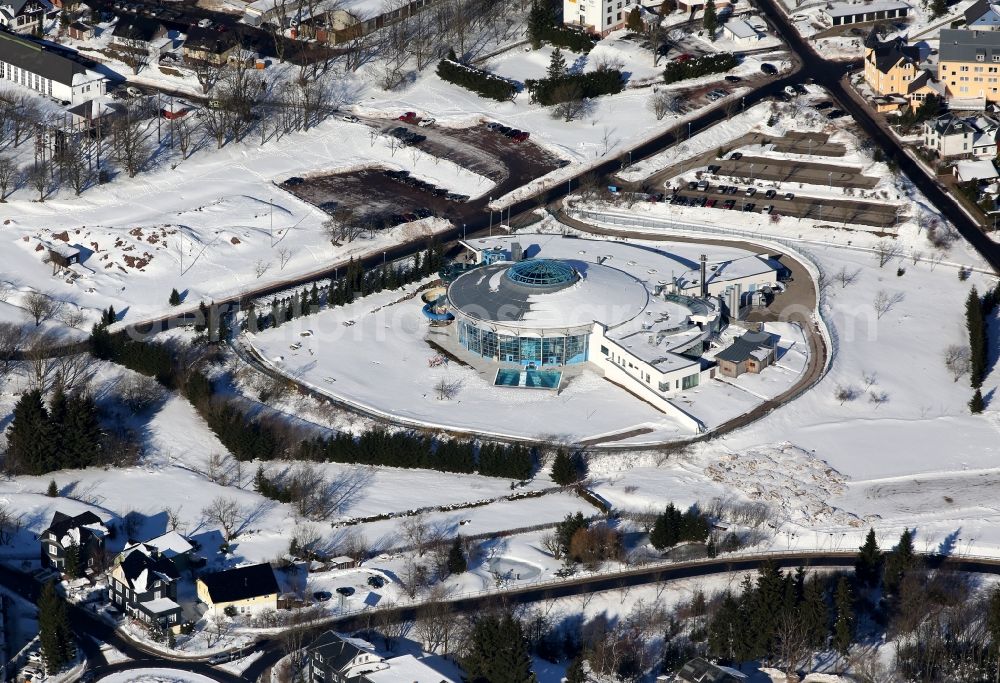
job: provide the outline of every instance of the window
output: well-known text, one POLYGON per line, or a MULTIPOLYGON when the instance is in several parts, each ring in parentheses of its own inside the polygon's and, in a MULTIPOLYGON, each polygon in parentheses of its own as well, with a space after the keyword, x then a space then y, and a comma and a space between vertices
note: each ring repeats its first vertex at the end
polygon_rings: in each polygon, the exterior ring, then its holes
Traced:
POLYGON ((618 21, 622 19, 622 13, 620 12, 618 12, 616 17, 618 21))
POLYGON ((600 347, 600 351, 603 355, 607 356, 609 353, 608 347, 601 345, 600 347))
POLYGON ((976 57, 976 61, 981 62, 983 62, 985 57, 983 54, 977 54, 976 57))
POLYGON ((697 386, 699 382, 699 375, 697 373, 687 376, 682 379, 682 389, 688 389, 697 386))
POLYGON ((996 62, 1000 62, 1000 54, 995 54, 993 55, 992 56, 992 61, 996 63, 996 62))
POLYGON ((962 65, 959 69, 960 72, 968 72, 970 67, 966 65, 962 65))
POLYGON ((669 382, 661 382, 663 381, 659 382, 658 387, 660 392, 667 392, 670 388, 669 382))

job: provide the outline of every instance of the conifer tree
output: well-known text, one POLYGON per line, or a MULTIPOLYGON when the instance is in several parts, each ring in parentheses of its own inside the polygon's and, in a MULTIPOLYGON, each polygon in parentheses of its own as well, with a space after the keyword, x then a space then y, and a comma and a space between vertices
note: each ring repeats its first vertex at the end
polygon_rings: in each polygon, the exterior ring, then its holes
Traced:
POLYGON ((81 566, 80 547, 73 541, 65 551, 64 566, 65 574, 72 579, 80 578, 81 572, 81 566))
POLYGON ((584 668, 584 659, 582 655, 573 658, 568 667, 565 676, 565 683, 587 683, 587 677, 584 668))
POLYGON ((853 599, 847 579, 842 576, 838 581, 836 589, 834 604, 836 616, 834 624, 834 634, 833 645, 840 654, 847 654, 854 637, 854 616, 853 599))
POLYGON ((175 287, 171 292, 169 299, 169 305, 173 306, 177 306, 181 304, 181 298, 178 291, 175 287))
POLYGON ((102 322, 105 326, 109 326, 113 324, 117 321, 117 315, 113 307, 114 306, 109 306, 107 310, 103 313, 102 322))
POLYGON ((829 630, 829 616, 827 604, 824 598, 823 582, 817 577, 813 575, 805 584, 803 596, 799 611, 800 623, 806 635, 807 641, 810 646, 816 648, 822 647, 826 640, 829 630))
POLYGON ((43 588, 37 604, 38 612, 39 635, 42 656, 48 672, 53 674, 63 669, 76 654, 69 625, 64 601, 56 592, 54 582, 50 581, 43 588))
POLYGON ((554 17, 548 4, 548 0, 533 0, 527 23, 527 35, 533 49, 539 49, 545 36, 554 23, 554 17))
POLYGON ((898 589, 906 572, 914 568, 917 562, 913 543, 912 531, 905 529, 901 535, 896 547, 885 557, 885 566, 883 574, 883 582, 886 593, 894 594, 898 589))
POLYGON ((679 542, 679 533, 678 528, 680 520, 680 514, 671 501, 667 506, 664 512, 658 516, 650 532, 650 543, 658 550, 664 550, 675 545, 679 542))
POLYGON ((310 312, 313 313, 318 312, 320 308, 320 299, 318 285, 314 282, 309 295, 309 300, 310 312))
POLYGON ((47 497, 58 497, 58 488, 54 479, 50 481, 46 493, 47 497))
POLYGON ((566 63, 560 48, 556 47, 551 54, 549 65, 547 69, 547 79, 556 80, 563 78, 566 74, 566 63))
POLYGON ((464 670, 470 683, 534 683, 536 679, 531 669, 531 660, 527 643, 520 623, 509 611, 499 615, 484 615, 475 622, 470 639, 469 652, 462 664, 464 670))
POLYGON ((447 566, 449 574, 459 574, 464 573, 467 569, 467 563, 460 536, 456 536, 450 549, 448 555, 447 566))
POLYGON ((64 467, 83 468, 93 465, 98 461, 103 433, 100 427, 97 405, 89 394, 77 394, 69 399, 65 419, 59 428, 61 437, 62 463, 64 467))
POLYGON ((982 303, 975 287, 973 286, 968 296, 966 304, 966 325, 969 336, 970 360, 970 378, 971 386, 977 389, 981 387, 987 364, 987 344, 985 323, 982 303))
POLYGON ((864 544, 861 548, 855 566, 855 571, 858 582, 863 585, 870 587, 876 586, 881 574, 882 555, 877 543, 873 527, 868 533, 864 544))
POLYGON ((204 332, 209 329, 210 319, 210 311, 204 301, 200 301, 198 309, 198 315, 194 326, 194 330, 199 333, 204 332))
POLYGON ((56 455, 48 412, 43 404, 40 391, 33 390, 23 394, 14 408, 12 421, 7 431, 7 464, 9 468, 18 473, 38 475, 56 469, 56 455))
POLYGON ((718 18, 714 0, 706 0, 704 9, 703 20, 703 28, 708 34, 709 39, 714 41, 716 31, 718 27, 718 18))
POLYGON ((551 476, 553 481, 560 486, 567 486, 576 483, 580 480, 580 473, 577 464, 572 456, 564 449, 560 448, 557 452, 553 461, 552 472, 551 476))
POLYGON ((968 403, 971 414, 981 414, 985 408, 985 403, 980 388, 977 387, 972 398, 968 403))
POLYGON ((627 17, 626 27, 629 31, 636 32, 640 32, 643 28, 643 24, 639 7, 635 6, 629 13, 627 17))
POLYGON ((272 300, 271 309, 271 319, 273 327, 277 327, 281 324, 282 320, 281 312, 280 312, 277 300, 272 300))

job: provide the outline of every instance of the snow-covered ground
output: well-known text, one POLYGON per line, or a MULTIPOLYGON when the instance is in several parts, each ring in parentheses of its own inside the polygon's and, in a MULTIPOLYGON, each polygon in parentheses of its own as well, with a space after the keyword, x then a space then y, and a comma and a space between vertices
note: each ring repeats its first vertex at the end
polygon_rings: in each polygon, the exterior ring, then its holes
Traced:
POLYGON ((213 680, 203 675, 177 669, 148 668, 150 669, 134 669, 109 675, 100 679, 101 683, 208 683, 213 680))

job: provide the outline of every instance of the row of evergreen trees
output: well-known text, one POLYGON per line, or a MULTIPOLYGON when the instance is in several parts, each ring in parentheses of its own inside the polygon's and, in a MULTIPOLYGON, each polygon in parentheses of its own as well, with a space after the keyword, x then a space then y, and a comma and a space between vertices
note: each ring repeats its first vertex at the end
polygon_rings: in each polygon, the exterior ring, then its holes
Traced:
POLYGON ((443 246, 436 241, 431 241, 423 252, 416 252, 410 265, 388 264, 365 270, 360 261, 351 258, 344 274, 331 280, 328 286, 321 289, 315 281, 310 287, 280 299, 274 298, 268 311, 259 311, 251 304, 247 315, 248 327, 254 332, 283 324, 299 317, 316 313, 323 309, 347 305, 353 302, 357 296, 365 296, 383 291, 391 291, 420 280, 439 271, 444 263, 443 246))
POLYGON ((658 515, 650 531, 650 542, 654 548, 661 551, 674 546, 682 542, 703 542, 708 538, 711 526, 707 516, 693 506, 683 513, 670 502, 664 511, 658 515))
POLYGON ((477 472, 482 475, 520 480, 530 479, 535 469, 538 457, 537 448, 521 444, 478 443, 474 440, 438 440, 416 433, 399 431, 391 432, 381 428, 373 428, 356 437, 342 432, 328 438, 319 438, 302 442, 295 458, 305 460, 352 463, 409 468, 420 468, 459 473, 477 472))
POLYGON ((562 103, 568 92, 578 99, 592 98, 608 94, 617 94, 623 90, 625 81, 622 72, 616 69, 601 69, 583 73, 568 73, 555 77, 548 77, 541 79, 526 79, 525 86, 530 93, 532 102, 547 106, 562 103))
POLYGON ((473 92, 482 97, 504 102, 513 100, 517 96, 518 89, 515 83, 490 72, 460 63, 452 50, 447 57, 439 62, 436 73, 443 80, 457 85, 473 92))
POLYGON ((970 365, 969 365, 971 385, 975 391, 972 399, 969 404, 971 412, 980 413, 986 406, 980 390, 988 370, 988 320, 992 315, 1000 301, 1000 285, 987 291, 981 298, 974 286, 971 290, 966 303, 966 326, 969 337, 970 365))
POLYGON ((724 52, 715 54, 702 56, 685 61, 670 61, 664 69, 664 82, 669 84, 683 80, 719 73, 727 72, 738 66, 739 62, 736 56, 731 53, 724 52))
POLYGON ((47 671, 52 675, 60 671, 74 659, 76 655, 72 632, 70 628, 65 601, 56 593, 54 580, 44 584, 37 604, 39 636, 41 654, 47 671))
POLYGON ((32 390, 23 394, 15 406, 12 421, 7 430, 7 452, 4 465, 10 473, 37 475, 68 468, 84 468, 97 463, 101 453, 103 434, 99 423, 97 406, 90 395, 81 393, 66 394, 58 384, 47 407, 40 390, 32 390))

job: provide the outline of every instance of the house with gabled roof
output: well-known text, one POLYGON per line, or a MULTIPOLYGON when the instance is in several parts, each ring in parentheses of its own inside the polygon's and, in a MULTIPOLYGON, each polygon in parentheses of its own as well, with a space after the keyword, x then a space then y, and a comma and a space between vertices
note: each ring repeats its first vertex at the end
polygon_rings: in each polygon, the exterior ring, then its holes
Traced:
POLYGON ((948 113, 931 120, 925 121, 923 125, 923 143, 926 148, 936 153, 940 159, 957 158, 992 158, 998 155, 998 135, 1000 135, 1000 121, 990 116, 982 115, 963 117, 948 113))
POLYGON ((331 630, 325 632, 306 648, 306 664, 305 679, 313 683, 457 683, 412 654, 388 658, 380 656, 369 642, 345 636, 331 630))
POLYGON ((64 50, 58 52, 43 43, 0 30, 0 81, 8 81, 35 91, 56 100, 77 104, 103 96, 106 92, 107 77, 89 69, 80 60, 64 50))
POLYGON ((774 362, 776 345, 774 335, 761 331, 750 331, 738 338, 728 347, 716 353, 715 358, 722 376, 735 378, 745 373, 757 374, 774 362))
POLYGON ((906 39, 899 37, 886 41, 881 41, 874 27, 864 41, 864 77, 866 82, 876 95, 882 96, 894 94, 902 95, 908 92, 910 84, 919 77, 921 56, 919 48, 908 45, 906 39))
POLYGON ((748 679, 747 675, 732 668, 714 664, 700 657, 688 661, 681 668, 674 679, 675 683, 743 683, 748 679))
POLYGON ((124 552, 122 557, 110 573, 109 594, 110 601, 125 613, 148 624, 155 625, 162 629, 178 631, 181 625, 182 608, 177 602, 177 584, 179 573, 173 560, 139 543, 124 552))
POLYGON ((964 15, 966 26, 972 30, 979 30, 990 31, 1000 29, 1000 5, 990 0, 977 0, 965 10, 964 15))
POLYGON ((51 4, 46 0, 4 0, 0 5, 0 25, 17 33, 33 33, 39 29, 46 13, 53 9, 51 4))
POLYGON ((67 553, 73 548, 79 553, 80 566, 91 569, 100 565, 103 557, 108 529, 99 516, 89 510, 75 516, 56 511, 48 528, 39 535, 41 558, 42 565, 61 570, 65 569, 67 553))
POLYGON ((280 590, 272 568, 267 562, 203 575, 196 580, 197 597, 212 611, 224 611, 231 606, 237 613, 251 613, 266 609, 277 609, 277 603, 280 590))

